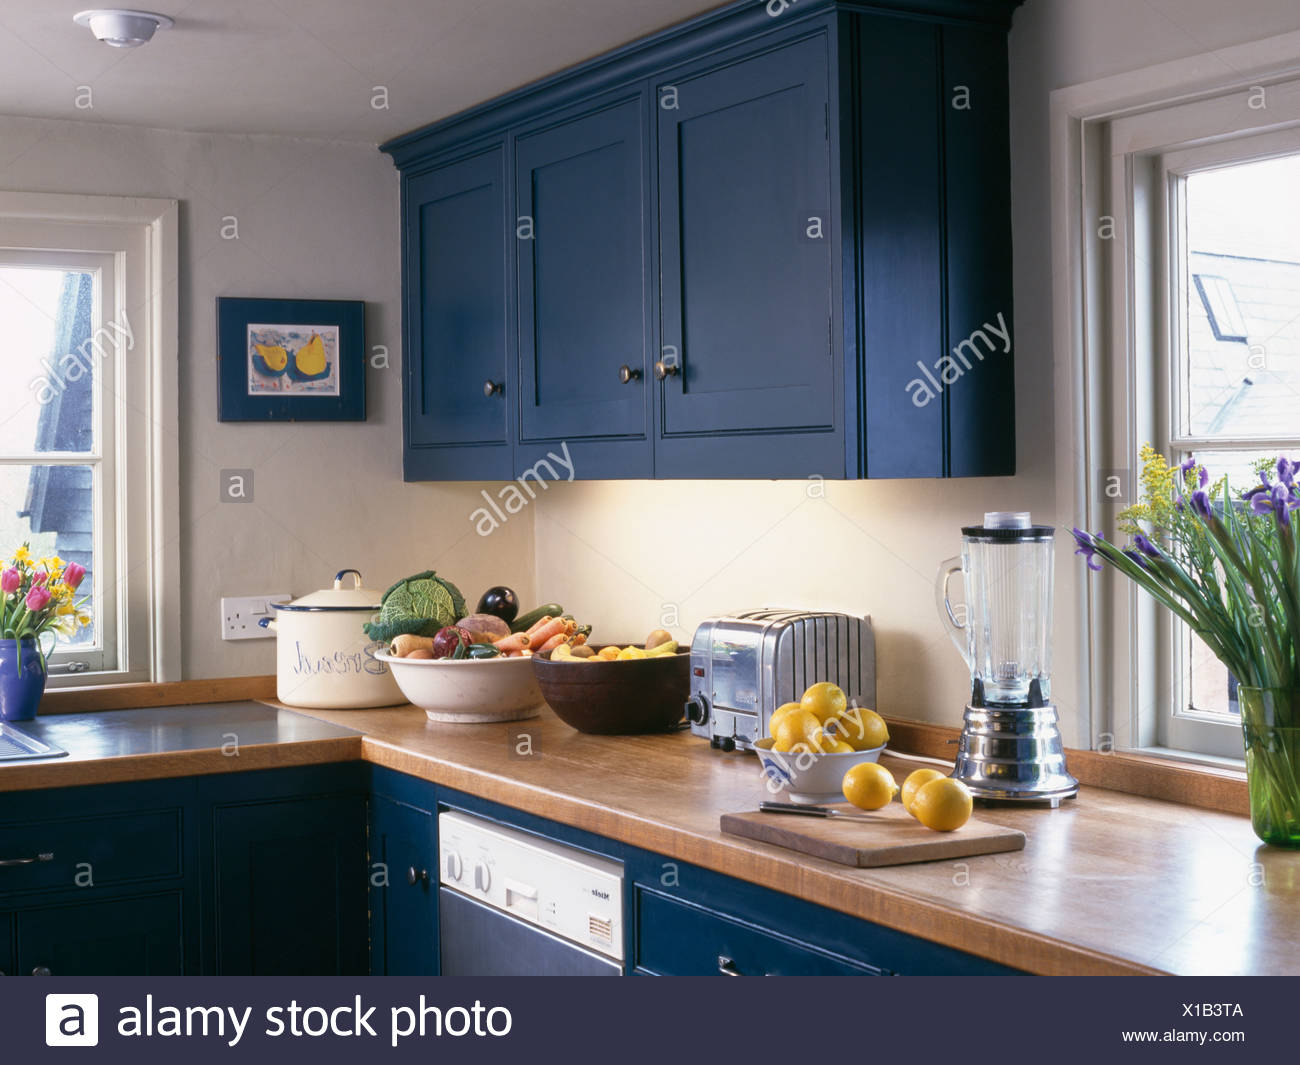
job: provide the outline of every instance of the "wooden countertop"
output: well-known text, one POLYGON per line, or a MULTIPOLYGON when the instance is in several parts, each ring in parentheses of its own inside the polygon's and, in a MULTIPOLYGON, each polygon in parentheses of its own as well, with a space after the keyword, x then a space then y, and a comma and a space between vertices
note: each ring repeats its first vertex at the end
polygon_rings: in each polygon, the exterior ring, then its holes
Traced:
MULTIPOLYGON (((1018 968, 1044 974, 1300 974, 1300 854, 1263 847, 1243 817, 1089 787, 1057 810, 1003 806, 983 809, 976 816, 1027 832, 1025 851, 872 870, 852 869, 719 832, 720 813, 754 808, 763 788, 752 755, 723 755, 691 735, 600 737, 579 735, 547 711, 539 719, 502 725, 434 725, 416 707, 355 711, 305 711, 242 703, 52 716, 26 727, 71 752, 69 758, 0 767, 0 792, 352 760, 367 761, 748 881, 1018 968), (238 758, 222 750, 232 732, 239 742, 238 758), (524 733, 533 754, 520 756, 524 733)), ((897 777, 932 759, 885 757, 897 777)))
MULTIPOLYGON (((368 761, 764 886, 1032 972, 1050 974, 1300 974, 1300 854, 1264 847, 1243 817, 1089 787, 1056 810, 1007 806, 981 809, 981 819, 1024 830, 1029 841, 1023 852, 870 870, 852 869, 719 832, 720 813, 754 808, 763 789, 753 755, 723 755, 691 735, 598 737, 576 733, 546 710, 540 719, 501 725, 431 724, 417 708, 303 713, 364 732, 363 755, 368 761), (520 757, 521 733, 528 734, 533 756, 520 757)), ((934 760, 885 757, 899 781, 911 769, 934 760)))

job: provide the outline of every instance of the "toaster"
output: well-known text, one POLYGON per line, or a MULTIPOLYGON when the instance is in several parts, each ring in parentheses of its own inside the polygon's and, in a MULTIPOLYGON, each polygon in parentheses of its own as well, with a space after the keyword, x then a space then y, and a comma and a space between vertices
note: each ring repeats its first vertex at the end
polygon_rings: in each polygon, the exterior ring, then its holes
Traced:
POLYGON ((851 704, 876 708, 876 680, 874 636, 870 618, 838 613, 761 609, 706 620, 696 629, 690 652, 691 691, 685 710, 693 734, 710 739, 712 747, 723 750, 748 749, 769 734, 768 723, 775 708, 787 702, 799 700, 808 685, 828 680, 843 689, 851 704))

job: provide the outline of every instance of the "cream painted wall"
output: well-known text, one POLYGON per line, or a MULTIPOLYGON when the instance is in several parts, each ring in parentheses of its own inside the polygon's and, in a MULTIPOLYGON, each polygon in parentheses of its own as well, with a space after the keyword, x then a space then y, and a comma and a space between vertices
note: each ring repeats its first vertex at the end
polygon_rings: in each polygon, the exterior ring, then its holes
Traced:
POLYGON ((486 539, 477 536, 468 516, 480 502, 478 484, 405 485, 401 473, 400 323, 398 177, 390 162, 370 145, 282 138, 187 134, 77 122, 0 118, 0 187, 13 190, 165 197, 181 200, 180 397, 182 612, 184 676, 205 677, 274 672, 274 641, 222 642, 219 638, 219 598, 287 590, 297 596, 324 586, 339 568, 355 567, 380 590, 397 577, 427 567, 448 574, 472 600, 489 584, 505 582, 531 598, 533 571, 531 518, 518 518, 486 539), (215 299, 220 295, 358 299, 367 301, 367 344, 388 346, 394 368, 368 371, 368 419, 365 423, 280 425, 221 424, 216 420, 215 299), (254 500, 246 505, 219 502, 219 470, 253 468, 254 500), (221 239, 223 217, 238 219, 238 240, 221 239))
POLYGON ((1052 364, 1048 102, 1051 89, 1300 28, 1300 8, 1291 0, 1241 0, 1228 6, 1211 0, 1030 0, 1016 14, 1010 39, 1015 321, 1019 409, 1017 477, 1008 479, 938 482, 839 482, 828 485, 825 500, 808 499, 803 484, 789 482, 593 483, 556 486, 535 508, 538 590, 600 624, 600 636, 634 639, 656 624, 666 604, 675 604, 682 639, 708 614, 766 604, 831 607, 872 613, 877 631, 880 708, 890 714, 949 724, 959 724, 968 681, 964 665, 942 629, 933 603, 932 582, 939 561, 959 550, 959 526, 977 520, 985 509, 1030 509, 1036 520, 1058 524, 1055 688, 1067 744, 1087 745, 1090 714, 1077 695, 1081 562, 1072 555, 1073 467, 1066 367, 1052 364))

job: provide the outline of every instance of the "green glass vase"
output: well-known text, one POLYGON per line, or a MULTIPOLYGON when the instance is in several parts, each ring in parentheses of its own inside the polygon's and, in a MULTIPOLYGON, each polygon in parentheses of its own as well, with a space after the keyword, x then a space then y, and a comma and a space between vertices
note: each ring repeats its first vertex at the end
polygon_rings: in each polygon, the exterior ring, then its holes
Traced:
POLYGON ((1282 847, 1300 848, 1300 690, 1240 687, 1239 692, 1252 825, 1257 836, 1266 843, 1282 847))

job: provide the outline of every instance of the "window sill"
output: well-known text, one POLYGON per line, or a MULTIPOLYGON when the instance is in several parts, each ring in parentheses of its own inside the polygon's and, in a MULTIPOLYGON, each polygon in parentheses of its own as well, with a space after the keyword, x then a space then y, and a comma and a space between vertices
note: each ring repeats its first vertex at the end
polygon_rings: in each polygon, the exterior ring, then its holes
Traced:
MULTIPOLYGON (((1170 751, 1158 754, 1150 748, 1143 750, 1107 752, 1069 748, 1066 752, 1068 769, 1081 785, 1245 816, 1249 816, 1249 799, 1243 763, 1170 751)), ((888 717, 892 745, 903 751, 952 762, 960 732, 955 728, 888 717)))

